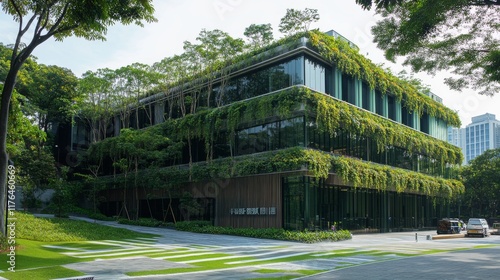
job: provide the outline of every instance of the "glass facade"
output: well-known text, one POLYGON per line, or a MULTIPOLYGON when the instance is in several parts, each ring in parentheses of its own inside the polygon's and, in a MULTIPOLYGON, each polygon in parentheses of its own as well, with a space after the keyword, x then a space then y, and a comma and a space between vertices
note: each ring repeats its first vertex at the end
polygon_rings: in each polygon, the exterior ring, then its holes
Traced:
POLYGON ((289 119, 246 128, 237 132, 236 143, 236 155, 242 155, 275 150, 299 146, 304 146, 304 117, 297 117, 295 118, 289 119))
MULTIPOLYGON (((297 85, 304 85, 313 90, 335 96, 344 101, 413 128, 415 124, 414 114, 392 96, 370 88, 367 83, 347 74, 339 72, 333 65, 328 65, 306 54, 300 54, 236 76, 231 76, 229 72, 225 77, 221 77, 210 87, 205 86, 202 90, 183 90, 184 98, 166 100, 160 111, 157 106, 149 104, 132 112, 127 118, 130 127, 139 129, 156 123, 156 111, 164 112, 165 118, 179 118, 189 113, 190 108, 202 108, 226 105, 297 85), (197 101, 196 105, 190 104, 197 101)), ((345 131, 319 132, 314 122, 305 123, 304 117, 298 117, 293 119, 281 120, 240 128, 234 139, 234 146, 230 144, 229 136, 222 131, 218 135, 213 146, 213 158, 217 158, 276 150, 296 146, 307 147, 338 154, 434 175, 443 175, 447 168, 439 162, 421 155, 412 155, 398 147, 387 147, 381 152, 374 140, 345 131)), ((201 139, 192 139, 191 152, 185 146, 181 163, 189 163, 190 157, 193 162, 205 160, 207 152, 201 139)), ((418 120, 422 133, 436 134, 447 124, 424 113, 418 120)), ((483 148, 478 145, 474 147, 472 157, 483 148)), ((475 131, 471 131, 472 140, 479 132, 477 126, 475 131)), ((487 133, 487 128, 481 128, 487 133)))
POLYGON ((348 132, 344 130, 339 130, 332 133, 326 132, 318 129, 316 123, 312 121, 307 123, 307 147, 332 153, 332 154, 352 157, 381 164, 392 166, 435 176, 442 176, 449 178, 456 175, 448 165, 444 164, 437 160, 428 157, 424 155, 412 154, 406 150, 398 147, 386 147, 384 151, 380 151, 375 140, 348 132))
MULTIPOLYGON (((239 101, 256 97, 293 86, 301 85, 345 102, 439 138, 443 128, 446 136, 446 123, 424 113, 418 118, 393 96, 377 89, 371 89, 367 83, 354 76, 340 72, 332 65, 327 65, 306 52, 252 70, 244 69, 236 75, 227 74, 216 79, 213 83, 205 82, 194 85, 197 81, 176 93, 175 97, 162 101, 161 106, 151 105, 142 107, 126 118, 131 127, 142 128, 164 119, 155 116, 162 113, 165 118, 179 118, 190 113, 196 113, 194 108, 202 109, 224 106, 239 101)), ((342 228, 353 230, 375 229, 380 232, 395 229, 428 227, 435 224, 435 217, 445 217, 446 203, 436 204, 427 197, 420 195, 377 191, 371 189, 342 186, 311 177, 295 176, 282 178, 283 226, 287 229, 327 229, 335 222, 342 228)), ((208 144, 202 139, 190 139, 190 145, 184 145, 181 159, 174 159, 166 165, 176 165, 204 161, 209 157, 220 158, 252 154, 299 146, 324 151, 335 155, 352 157, 367 161, 437 176, 450 177, 449 168, 439 161, 420 154, 412 154, 400 147, 390 146, 379 147, 376 140, 341 129, 327 132, 320 130, 310 112, 294 111, 292 116, 281 120, 276 116, 239 127, 233 136, 226 131, 218 131, 210 144, 211 151, 206 151, 208 144)), ((471 138, 480 133, 471 129, 471 138)))
POLYGON ((305 58, 305 85, 310 88, 319 92, 326 93, 326 77, 331 75, 329 70, 327 74, 327 68, 318 62, 308 58, 305 58))
MULTIPOLYGON (((243 100, 296 85, 304 85, 304 57, 300 56, 281 63, 272 65, 245 75, 229 79, 229 81, 216 84, 211 95, 215 99, 210 103, 219 106, 227 105, 234 102, 243 100)), ((324 91, 324 69, 322 81, 320 76, 314 75, 307 79, 320 89, 323 84, 322 90, 324 91), (318 81, 315 81, 316 77, 318 81)), ((206 95, 203 95, 199 100, 201 106, 207 106, 206 101, 206 95)))
POLYGON ((155 104, 143 106, 136 111, 131 112, 126 121, 121 123, 122 127, 144 128, 170 118, 179 118, 186 114, 194 113, 200 109, 210 107, 218 107, 283 89, 294 85, 304 85, 315 91, 327 94, 354 105, 418 130, 445 141, 447 136, 447 124, 438 119, 426 117, 425 111, 422 117, 415 119, 413 112, 408 111, 394 96, 370 88, 368 84, 348 74, 339 72, 334 65, 329 65, 305 54, 301 54, 270 65, 235 76, 228 73, 219 77, 212 83, 186 86, 185 90, 176 88, 184 98, 174 98, 163 101, 161 110, 155 104), (165 118, 155 117, 156 111, 162 112, 165 118))
POLYGON ((435 228, 437 221, 437 217, 444 217, 449 216, 449 205, 445 199, 435 198, 437 202, 427 196, 392 192, 381 192, 370 189, 359 189, 343 186, 328 184, 321 180, 306 176, 292 176, 283 178, 282 186, 283 190, 283 223, 285 229, 294 230, 328 230, 334 222, 338 228, 362 232, 376 232, 399 231, 418 228, 435 228))

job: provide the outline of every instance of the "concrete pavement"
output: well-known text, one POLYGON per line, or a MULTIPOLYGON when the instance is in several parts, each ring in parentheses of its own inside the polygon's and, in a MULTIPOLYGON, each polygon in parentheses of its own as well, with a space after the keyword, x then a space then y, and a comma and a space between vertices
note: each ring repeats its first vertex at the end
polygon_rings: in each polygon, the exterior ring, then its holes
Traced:
POLYGON ((465 275, 490 275, 498 272, 495 268, 499 258, 500 236, 493 236, 485 238, 458 238, 438 240, 431 240, 427 236, 437 237, 436 231, 409 232, 354 235, 352 240, 337 242, 326 242, 311 244, 221 235, 214 235, 185 232, 162 228, 153 228, 124 225, 113 222, 91 220, 84 218, 74 218, 111 226, 160 235, 153 240, 115 241, 105 241, 114 246, 121 246, 121 249, 97 252, 90 251, 77 253, 71 256, 92 257, 94 261, 83 262, 64 266, 71 269, 82 271, 88 275, 94 275, 96 280, 135 279, 244 279, 301 278, 303 270, 315 270, 328 272, 301 279, 356 279, 363 278, 378 279, 416 279, 420 273, 426 276, 417 279, 455 279, 461 266, 475 272, 465 275), (165 275, 154 275, 138 277, 126 276, 127 272, 196 267, 200 262, 215 261, 228 267, 224 269, 195 271, 165 275), (497 246, 492 249, 475 250, 476 246, 497 246), (441 251, 445 253, 422 256, 421 255, 441 251), (403 277, 405 271, 414 278, 403 277), (455 249, 468 250, 456 252, 447 252, 455 249), (338 252, 353 252, 344 256, 338 252), (458 258, 465 262, 457 262, 458 258), (234 263, 242 266, 234 267, 234 263), (489 267, 485 270, 479 268, 489 267))
POLYGON ((391 261, 354 266, 327 272, 308 277, 297 278, 300 279, 312 279, 316 280, 327 279, 347 279, 345 280, 356 279, 385 280, 392 279, 416 280, 429 279, 447 279, 451 280, 476 279, 499 279, 500 275, 500 247, 484 249, 475 249, 464 251, 455 251, 437 254, 397 259, 391 261))

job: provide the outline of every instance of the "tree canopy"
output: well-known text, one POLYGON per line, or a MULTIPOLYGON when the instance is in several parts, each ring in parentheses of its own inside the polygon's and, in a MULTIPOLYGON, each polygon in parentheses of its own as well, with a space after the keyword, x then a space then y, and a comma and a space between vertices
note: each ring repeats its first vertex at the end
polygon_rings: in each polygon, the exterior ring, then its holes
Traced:
POLYGON ((295 34, 301 31, 305 32, 309 30, 311 23, 316 22, 320 19, 317 9, 306 8, 303 10, 287 9, 286 15, 281 19, 279 26, 279 31, 287 35, 295 34))
POLYGON ((480 94, 494 95, 500 88, 500 27, 497 23, 500 15, 500 1, 479 0, 355 0, 360 5, 366 9, 374 8, 377 14, 383 17, 372 29, 374 41, 380 49, 384 50, 387 59, 394 61, 399 57, 404 57, 404 65, 408 65, 415 71, 423 71, 433 74, 439 71, 446 71, 452 74, 444 80, 452 89, 459 90, 470 88, 477 90, 480 94))
POLYGON ((246 28, 244 32, 244 34, 248 39, 252 48, 257 49, 262 47, 270 43, 274 39, 273 36, 271 24, 252 24, 246 28))
POLYGON ((104 0, 80 1, 54 0, 50 1, 26 0, 11 0, 1 2, 1 8, 6 14, 11 15, 14 21, 19 23, 15 41, 13 45, 7 73, 3 84, 0 108, 0 230, 5 236, 5 201, 7 174, 7 164, 9 156, 7 152, 7 134, 9 115, 9 109, 19 71, 36 47, 51 38, 59 40, 72 36, 80 37, 90 40, 104 40, 108 27, 117 22, 125 24, 136 24, 141 26, 144 21, 149 22, 155 21, 152 0, 104 0))
POLYGON ((481 155, 470 161, 469 165, 464 167, 462 171, 462 175, 466 191, 464 197, 465 206, 469 208, 470 216, 485 216, 494 217, 498 214, 500 205, 500 149, 496 149, 492 150, 488 150, 481 155))

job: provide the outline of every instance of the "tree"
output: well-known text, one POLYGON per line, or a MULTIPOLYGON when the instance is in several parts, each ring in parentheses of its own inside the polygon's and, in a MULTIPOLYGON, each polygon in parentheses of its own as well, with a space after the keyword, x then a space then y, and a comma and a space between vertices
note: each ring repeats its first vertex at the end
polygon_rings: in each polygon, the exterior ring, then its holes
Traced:
POLYGON ((460 90, 467 88, 478 90, 480 94, 493 95, 500 89, 500 35, 500 25, 497 24, 500 11, 500 1, 480 0, 443 0, 439 1, 425 0, 356 0, 363 8, 368 9, 374 7, 377 14, 383 17, 372 29, 374 40, 378 47, 384 51, 387 59, 394 62, 398 57, 404 57, 404 65, 408 65, 415 71, 423 71, 433 74, 439 71, 447 71, 454 75, 445 78, 445 82, 451 89, 460 90))
POLYGON ((271 24, 252 24, 244 30, 244 35, 248 38, 249 42, 252 49, 255 50, 264 46, 268 44, 274 40, 273 36, 271 24))
POLYGON ((287 9, 286 15, 281 19, 279 26, 279 31, 287 35, 291 35, 301 31, 305 32, 308 31, 311 23, 316 22, 320 19, 320 17, 316 9, 305 8, 303 11, 292 9, 287 9))
POLYGON ((36 194, 38 190, 45 190, 49 188, 52 182, 56 180, 57 176, 57 172, 55 160, 49 149, 40 146, 35 143, 32 146, 27 143, 26 147, 22 151, 14 160, 18 170, 18 174, 20 179, 19 182, 23 187, 22 191, 23 193, 23 199, 22 203, 25 208, 31 208, 38 207, 39 200, 36 194))
POLYGON ((131 0, 127 1, 117 0, 76 1, 56 0, 48 1, 10 0, 1 2, 3 11, 13 16, 13 18, 19 25, 6 78, 3 85, 0 107, 0 228, 5 237, 5 202, 8 154, 6 149, 7 143, 7 134, 10 102, 16 82, 16 78, 22 66, 38 46, 52 37, 59 41, 71 36, 75 36, 91 40, 105 40, 105 35, 109 26, 117 22, 128 24, 134 23, 141 26, 143 21, 152 22, 156 20, 153 15, 154 11, 151 0, 131 0), (22 40, 27 33, 32 31, 32 37, 28 39, 28 43, 24 44, 22 40))
POLYGON ((481 155, 470 161, 469 165, 465 166, 461 172, 466 190, 463 199, 464 204, 469 210, 470 216, 485 216, 494 217, 499 213, 500 201, 500 149, 495 149, 493 150, 488 150, 481 155))
POLYGON ((75 110, 75 102, 79 99, 80 95, 76 90, 78 80, 70 70, 56 66, 47 66, 40 63, 37 68, 31 72, 29 81, 17 91, 27 98, 27 102, 33 111, 28 113, 38 125, 40 129, 47 133, 49 123, 55 124, 60 123, 69 123, 75 110))
POLYGON ((373 5, 378 9, 388 9, 388 8, 400 3, 404 1, 405 0, 356 0, 356 3, 360 5, 365 9, 370 9, 373 5))
POLYGON ((77 117, 84 121, 85 125, 87 125, 90 131, 90 143, 94 143, 105 138, 108 132, 107 130, 115 113, 113 106, 115 99, 113 93, 113 85, 115 74, 113 70, 106 68, 104 69, 99 69, 95 72, 87 71, 78 82, 78 91, 84 98, 79 99, 77 117))

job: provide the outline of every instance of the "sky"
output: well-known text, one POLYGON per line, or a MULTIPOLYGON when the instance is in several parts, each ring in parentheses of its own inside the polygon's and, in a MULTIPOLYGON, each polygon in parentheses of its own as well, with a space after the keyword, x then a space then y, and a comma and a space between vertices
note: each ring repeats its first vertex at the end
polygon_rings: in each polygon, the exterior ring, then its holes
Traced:
MULTIPOLYGON (((95 71, 101 68, 115 69, 137 62, 150 65, 163 59, 183 52, 182 46, 184 41, 196 42, 196 37, 202 29, 210 30, 219 29, 228 33, 233 37, 244 38, 243 32, 250 24, 271 24, 274 30, 274 38, 282 37, 278 30, 279 20, 285 15, 287 7, 297 9, 312 8, 317 9, 320 16, 319 21, 311 25, 311 29, 318 29, 325 32, 333 29, 357 45, 361 53, 377 64, 383 64, 385 68, 390 68, 393 73, 398 73, 402 70, 411 71, 402 66, 402 59, 394 63, 387 61, 374 43, 370 30, 377 20, 373 11, 365 11, 352 0, 223 0, 154 0, 156 23, 147 24, 143 27, 132 25, 124 26, 118 23, 108 29, 106 41, 89 41, 79 38, 68 38, 61 42, 51 39, 36 48, 33 53, 39 63, 69 68, 78 78, 87 71, 95 71)), ((471 117, 487 113, 495 114, 500 120, 500 92, 494 97, 481 96, 469 88, 459 92, 451 90, 443 83, 447 73, 439 73, 434 76, 424 73, 419 73, 414 76, 420 79, 436 94, 442 98, 445 105, 458 113, 463 127, 471 122, 471 117)), ((18 27, 11 17, 0 11, 0 41, 5 45, 14 43, 16 32, 18 27)))

